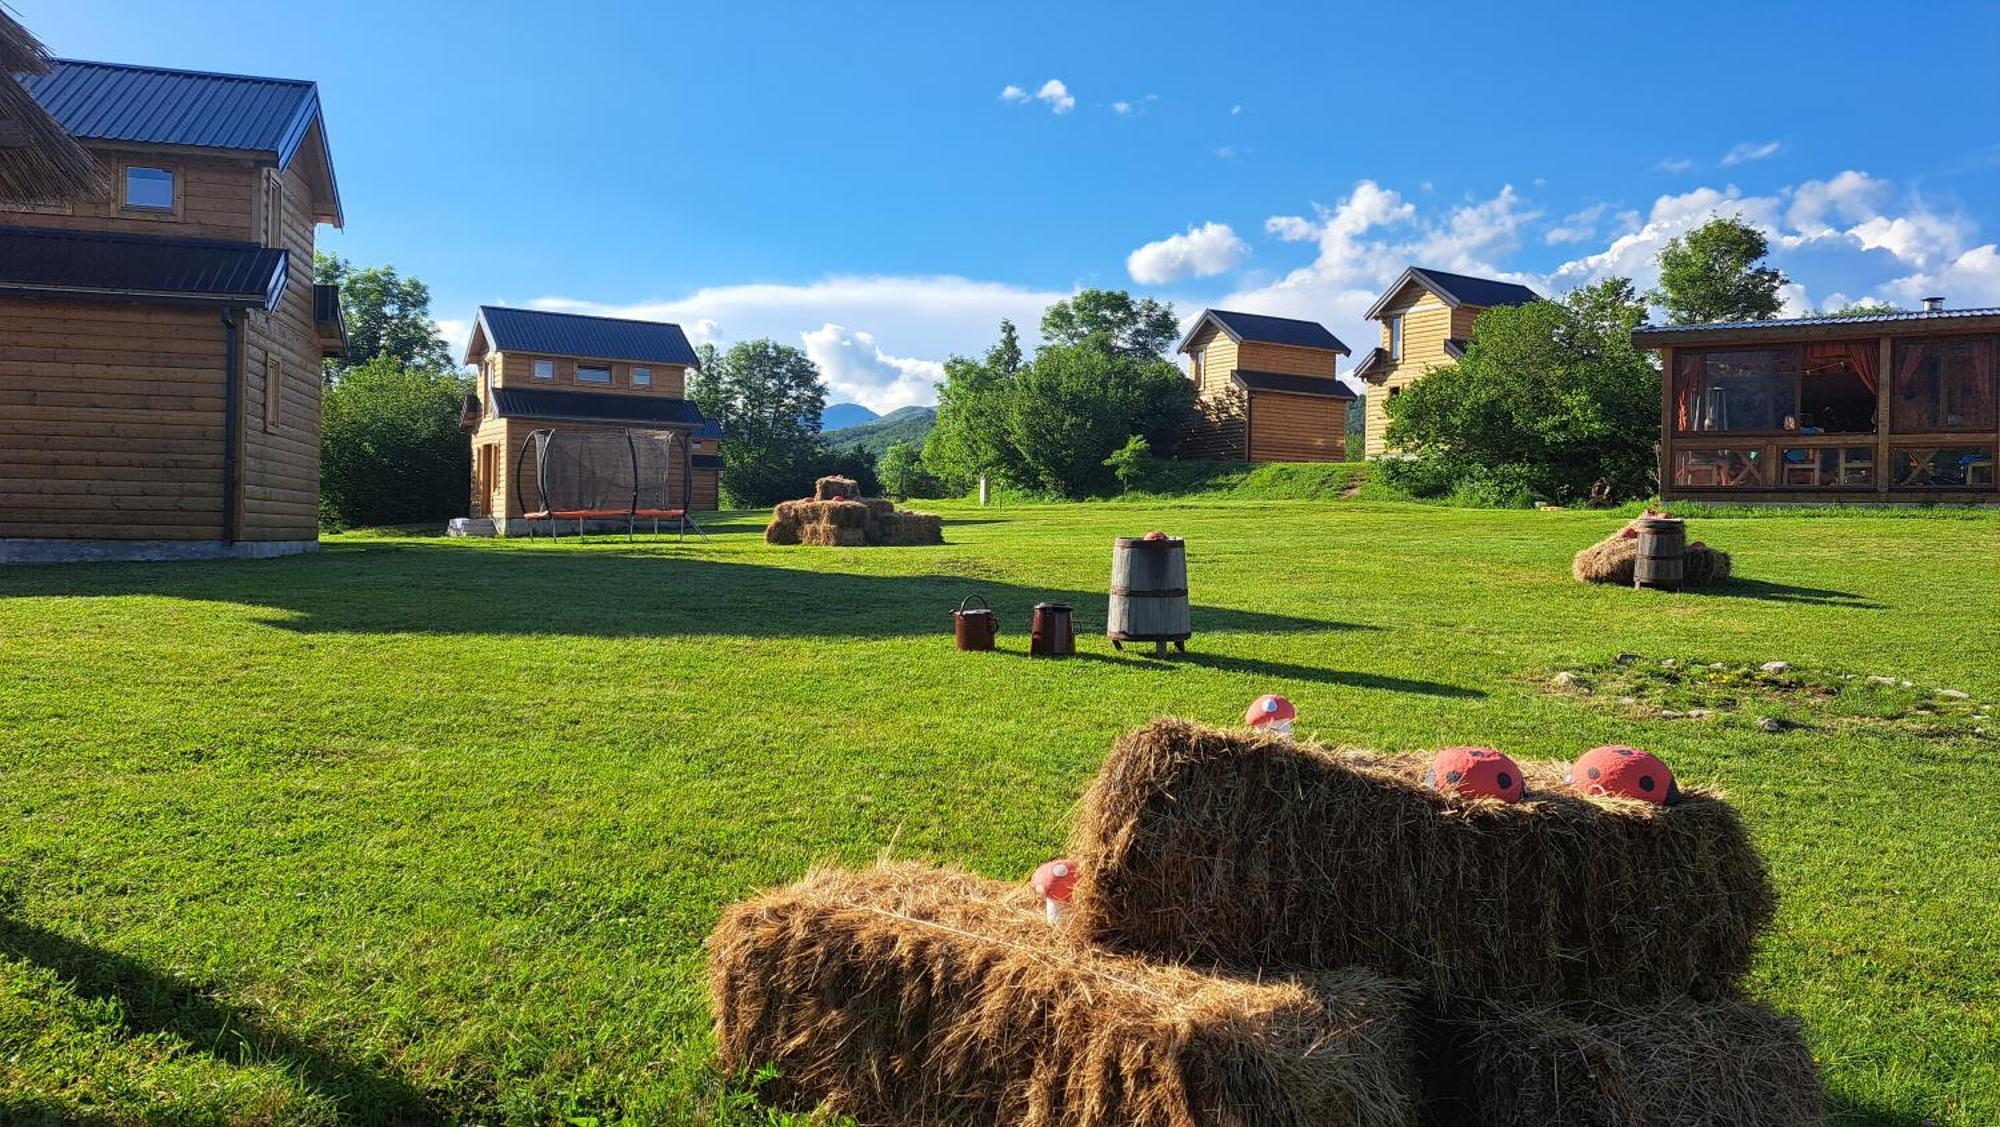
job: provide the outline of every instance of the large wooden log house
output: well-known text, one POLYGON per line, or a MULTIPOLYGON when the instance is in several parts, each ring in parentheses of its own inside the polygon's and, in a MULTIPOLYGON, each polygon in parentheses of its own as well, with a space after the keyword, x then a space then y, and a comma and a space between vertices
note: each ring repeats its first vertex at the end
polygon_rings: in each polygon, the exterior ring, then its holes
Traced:
POLYGON ((1213 309, 1204 310, 1176 350, 1188 356, 1188 375, 1198 389, 1194 419, 1179 446, 1182 455, 1244 461, 1340 461, 1346 458, 1347 410, 1356 395, 1336 378, 1338 362, 1350 349, 1322 325, 1310 321, 1213 309))
POLYGON ((257 556, 312 550, 317 547, 321 360, 345 349, 337 296, 312 285, 315 228, 320 223, 342 224, 342 213, 316 87, 310 82, 57 59, 20 86, 96 160, 110 182, 107 192, 0 203, 0 561, 257 556))

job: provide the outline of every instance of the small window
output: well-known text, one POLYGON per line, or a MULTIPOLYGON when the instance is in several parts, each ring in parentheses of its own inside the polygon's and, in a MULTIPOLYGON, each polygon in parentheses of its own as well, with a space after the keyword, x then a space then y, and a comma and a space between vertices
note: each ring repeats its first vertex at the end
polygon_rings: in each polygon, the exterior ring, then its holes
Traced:
POLYGON ((533 377, 538 380, 554 380, 554 361, 544 359, 536 359, 533 364, 533 377))
POLYGON ((608 368, 579 365, 576 370, 575 378, 577 383, 608 384, 612 383, 612 374, 608 368))
POLYGON ((1199 384, 1204 378, 1205 360, 1205 348, 1194 350, 1191 355, 1191 378, 1199 384))
POLYGON ((282 177, 277 171, 266 169, 265 176, 263 206, 263 245, 272 248, 282 247, 284 243, 284 221, 285 199, 282 177))
POLYGON ((283 377, 283 361, 281 356, 267 352, 265 362, 264 411, 263 425, 266 431, 274 431, 278 428, 281 417, 283 377))
POLYGON ((652 373, 650 368, 644 367, 634 367, 632 371, 631 384, 636 387, 650 387, 652 382, 652 373))
POLYGON ((1400 313, 1390 319, 1389 323, 1390 345, 1390 359, 1398 361, 1402 358, 1403 350, 1403 317, 1400 313))
POLYGON ((133 209, 172 212, 175 207, 176 186, 174 172, 167 169, 134 165, 126 167, 124 182, 124 206, 133 209))

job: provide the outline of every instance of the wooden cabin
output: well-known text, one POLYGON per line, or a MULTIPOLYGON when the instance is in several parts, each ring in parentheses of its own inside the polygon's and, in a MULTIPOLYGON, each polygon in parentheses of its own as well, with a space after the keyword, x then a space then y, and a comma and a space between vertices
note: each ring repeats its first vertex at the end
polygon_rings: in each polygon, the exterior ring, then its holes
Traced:
POLYGON ((337 295, 318 292, 312 281, 316 226, 342 223, 342 210, 314 83, 58 59, 20 84, 99 163, 110 184, 102 194, 0 203, 0 561, 263 556, 317 548, 322 359, 346 348, 337 295))
POLYGON ((1410 266, 1365 314, 1381 323, 1380 343, 1365 356, 1352 374, 1369 386, 1365 407, 1365 455, 1376 458, 1386 453, 1387 402, 1431 370, 1454 363, 1464 355, 1479 315, 1489 308, 1521 305, 1541 298, 1523 285, 1410 266))
POLYGON ((2000 502, 1995 469, 2000 429, 2000 308, 1948 310, 1935 297, 1920 311, 1853 317, 1828 317, 1680 326, 1643 326, 1634 333, 1635 345, 1658 350, 1663 370, 1660 477, 1663 498, 1750 501, 2000 502))
POLYGON ((1188 376, 1197 386, 1196 417, 1178 446, 1184 456, 1247 461, 1341 461, 1346 459, 1347 410, 1356 395, 1336 378, 1337 361, 1351 350, 1317 322, 1207 308, 1196 321, 1176 350, 1188 357, 1188 376))
POLYGON ((657 450, 655 471, 642 466, 634 490, 652 493, 652 505, 712 512, 718 507, 721 433, 686 396, 688 370, 700 367, 695 351, 681 328, 674 324, 482 305, 463 362, 478 370, 476 394, 466 413, 472 441, 471 517, 491 519, 500 535, 525 532, 527 514, 570 505, 570 499, 540 497, 532 434, 553 429, 559 442, 572 444, 626 435, 657 450))

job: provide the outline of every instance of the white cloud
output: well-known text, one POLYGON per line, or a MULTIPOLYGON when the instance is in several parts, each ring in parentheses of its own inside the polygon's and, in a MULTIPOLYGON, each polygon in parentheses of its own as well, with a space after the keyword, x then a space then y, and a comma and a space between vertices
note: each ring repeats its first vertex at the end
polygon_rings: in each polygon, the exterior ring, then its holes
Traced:
POLYGON ((1231 116, 1240 116, 1244 111, 1244 106, 1238 104, 1232 106, 1230 112, 1231 116))
POLYGON ((1732 147, 1720 160, 1721 167, 1732 167, 1740 164, 1762 160, 1776 155, 1782 151, 1782 143, 1777 141, 1743 142, 1732 147))
POLYGON ((471 321, 462 319, 437 319, 433 321, 434 334, 446 342, 454 363, 463 358, 470 341, 471 321))
POLYGON ((1233 158, 1238 154, 1234 146, 1224 145, 1213 149, 1214 154, 1217 158, 1227 160, 1233 158))
POLYGON ((1012 84, 1005 85, 999 96, 1002 101, 1015 104, 1028 102, 1031 96, 1020 86, 1012 84))
MULTIPOLYGON (((857 340, 864 332, 869 340, 847 353, 884 366, 863 401, 872 407, 920 392, 929 401, 929 387, 911 381, 909 364, 938 363, 954 353, 977 354, 997 339, 999 321, 1005 317, 1019 325, 1025 347, 1032 348, 1042 312, 1049 304, 1072 295, 1072 291, 1030 288, 955 276, 869 276, 839 275, 804 284, 761 283, 710 287, 672 298, 615 303, 553 295, 527 302, 531 307, 680 323, 696 343, 727 343, 764 337, 792 343, 833 325, 857 340)), ((856 376, 851 384, 859 390, 865 383, 856 376)), ((851 375, 865 368, 843 369, 851 375)))
POLYGON ((1561 223, 1545 231, 1544 240, 1549 245, 1583 242, 1597 236, 1598 225, 1612 205, 1601 202, 1565 216, 1561 223))
POLYGON ((1052 78, 1044 83, 1036 92, 1035 97, 1048 105, 1055 114, 1066 114, 1075 108, 1076 100, 1069 92, 1066 86, 1061 80, 1052 78))
POLYGON ((2000 306, 2000 248, 1993 243, 1987 243, 1964 252, 1936 271, 1920 271, 1896 280, 1880 292, 1901 304, 1913 307, 1924 297, 1943 296, 1947 298, 1947 308, 1989 307, 2000 306))
POLYGON ((851 330, 831 322, 801 334, 804 349, 820 370, 828 386, 830 402, 854 401, 882 414, 912 404, 930 404, 936 401, 936 386, 943 378, 943 364, 937 361, 895 356, 884 351, 871 333, 851 330))
POLYGON ((1134 107, 1131 102, 1124 100, 1118 100, 1111 103, 1111 108, 1113 112, 1119 115, 1128 115, 1133 112, 1134 107))
POLYGON ((1319 229, 1315 223, 1299 216, 1273 216, 1266 219, 1265 230, 1287 242, 1297 242, 1310 241, 1316 238, 1319 229))
POLYGON ((1141 284, 1159 284, 1190 277, 1208 277, 1234 269, 1250 255, 1251 249, 1228 225, 1210 221, 1198 227, 1191 225, 1186 232, 1145 244, 1132 252, 1127 258, 1127 270, 1132 279, 1141 284))
POLYGON ((1654 165, 1654 170, 1674 174, 1678 174, 1690 171, 1695 167, 1695 163, 1692 159, 1674 157, 1662 159, 1654 165))

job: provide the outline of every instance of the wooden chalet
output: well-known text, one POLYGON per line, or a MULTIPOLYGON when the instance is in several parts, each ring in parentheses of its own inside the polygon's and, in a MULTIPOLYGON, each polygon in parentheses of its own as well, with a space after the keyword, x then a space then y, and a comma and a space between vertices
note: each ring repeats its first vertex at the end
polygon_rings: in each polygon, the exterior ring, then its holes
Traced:
POLYGON ((1463 356, 1479 315, 1489 308, 1521 305, 1541 298, 1523 285, 1411 266, 1376 301, 1365 316, 1381 323, 1380 344, 1365 356, 1352 374, 1370 387, 1365 402, 1365 455, 1378 458, 1386 452, 1387 402, 1416 379, 1463 356))
POLYGON ((108 191, 0 202, 0 561, 255 556, 310 550, 317 547, 321 360, 346 348, 337 295, 317 291, 312 278, 316 226, 343 222, 316 86, 312 82, 56 59, 18 83, 88 153, 108 179, 108 191))
POLYGON ((1204 310, 1176 350, 1188 356, 1188 374, 1197 386, 1196 417, 1178 447, 1186 456, 1251 461, 1340 461, 1346 458, 1347 409, 1356 395, 1336 378, 1337 362, 1351 351, 1321 324, 1309 321, 1213 309, 1204 310))
POLYGON ((615 501, 635 507, 714 511, 718 503, 721 433, 686 396, 687 372, 700 366, 693 348, 679 325, 484 305, 478 311, 464 363, 478 369, 476 396, 466 412, 473 452, 470 516, 492 520, 500 535, 522 533, 530 515, 577 505, 595 510, 615 501), (592 498, 541 497, 535 460, 539 455, 532 438, 537 432, 553 432, 559 449, 575 450, 625 436, 655 451, 652 468, 640 463, 635 481, 625 465, 607 464, 591 470, 611 480, 592 498), (651 497, 634 503, 624 500, 637 493, 651 497))
POLYGON ((2000 502, 1995 466, 2000 444, 2000 308, 1948 310, 1934 297, 1918 312, 1677 326, 1643 326, 1634 333, 1635 345, 1658 350, 1663 370, 1660 477, 1663 498, 1759 501, 1923 501, 2000 502))

